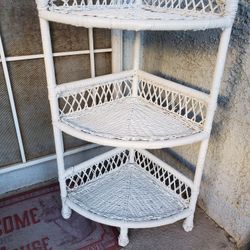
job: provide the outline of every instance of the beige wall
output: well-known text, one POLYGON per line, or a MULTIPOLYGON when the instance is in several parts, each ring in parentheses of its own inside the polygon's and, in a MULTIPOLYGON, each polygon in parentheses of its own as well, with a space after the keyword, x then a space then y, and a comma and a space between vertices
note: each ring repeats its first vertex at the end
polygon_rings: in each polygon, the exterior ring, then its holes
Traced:
MULTIPOLYGON (((238 244, 242 246, 249 240, 250 228, 250 105, 250 88, 249 84, 250 74, 250 47, 249 42, 250 26, 249 22, 250 10, 250 4, 246 1, 240 1, 238 13, 232 34, 226 66, 218 103, 218 108, 216 113, 206 162, 199 203, 214 220, 236 239, 238 244)), ((218 44, 219 30, 191 32, 150 32, 144 33, 143 64, 143 68, 147 71, 164 77, 168 79, 174 79, 183 84, 200 88, 206 91, 210 89, 218 44)), ((198 145, 187 146, 175 148, 174 151, 190 163, 195 164, 198 145)), ((154 152, 169 160, 165 149, 164 153, 154 152)), ((179 158, 179 162, 187 163, 183 159, 179 158)), ((125 57, 125 66, 129 65, 125 57)))

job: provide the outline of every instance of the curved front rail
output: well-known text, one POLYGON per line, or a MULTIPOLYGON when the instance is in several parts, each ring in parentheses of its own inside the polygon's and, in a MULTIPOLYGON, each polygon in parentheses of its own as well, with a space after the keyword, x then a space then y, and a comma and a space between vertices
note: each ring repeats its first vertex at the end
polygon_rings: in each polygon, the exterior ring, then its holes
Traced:
POLYGON ((150 0, 137 1, 133 0, 113 0, 109 1, 105 0, 79 0, 67 1, 61 0, 55 2, 51 0, 37 0, 37 4, 40 17, 47 20, 62 23, 78 26, 116 29, 139 30, 197 30, 213 28, 222 28, 231 27, 236 13, 238 1, 204 0, 167 0, 163 1, 157 0, 154 1, 150 0))

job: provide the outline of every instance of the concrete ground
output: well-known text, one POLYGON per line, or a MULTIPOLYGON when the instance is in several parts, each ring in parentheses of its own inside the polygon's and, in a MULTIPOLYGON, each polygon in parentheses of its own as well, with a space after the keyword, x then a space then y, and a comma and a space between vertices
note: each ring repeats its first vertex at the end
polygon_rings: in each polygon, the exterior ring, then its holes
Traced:
POLYGON ((221 250, 219 249, 228 250, 233 250, 237 249, 230 236, 213 221, 199 208, 196 211, 193 231, 189 232, 185 232, 182 227, 182 221, 173 224, 160 227, 156 228, 144 229, 130 229, 129 234, 130 243, 123 250, 221 250))

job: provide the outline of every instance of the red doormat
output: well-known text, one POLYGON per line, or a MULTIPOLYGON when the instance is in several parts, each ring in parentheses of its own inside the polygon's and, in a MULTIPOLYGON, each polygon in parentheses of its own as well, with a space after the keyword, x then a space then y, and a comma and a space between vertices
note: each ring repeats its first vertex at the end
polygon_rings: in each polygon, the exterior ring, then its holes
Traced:
POLYGON ((0 250, 105 250, 115 250, 119 249, 117 243, 117 233, 115 229, 89 220, 73 211, 71 218, 67 220, 63 219, 61 215, 61 204, 58 184, 52 184, 47 186, 8 197, 0 200, 0 250))

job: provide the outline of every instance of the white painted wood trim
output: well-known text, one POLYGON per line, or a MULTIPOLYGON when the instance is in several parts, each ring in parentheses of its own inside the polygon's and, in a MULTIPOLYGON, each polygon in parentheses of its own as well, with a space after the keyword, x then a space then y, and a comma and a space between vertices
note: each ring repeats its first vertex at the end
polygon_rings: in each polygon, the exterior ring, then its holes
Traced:
MULTIPOLYGON (((1 175, 13 172, 26 168, 50 161, 56 159, 56 154, 52 154, 54 155, 50 155, 42 157, 32 160, 28 161, 25 163, 18 163, 13 165, 0 168, 0 175, 1 175)), ((88 144, 71 150, 66 151, 64 154, 65 157, 68 156, 72 155, 92 149, 99 147, 99 145, 95 144, 88 144)))
MULTIPOLYGON (((5 57, 6 62, 16 61, 31 60, 38 59, 42 59, 44 58, 44 54, 33 54, 35 55, 31 55, 15 56, 5 57)), ((78 51, 73 51, 59 52, 53 53, 53 57, 74 56, 72 55, 86 55, 90 54, 90 50, 82 50, 78 51)), ((100 53, 107 53, 112 52, 112 48, 107 48, 103 49, 94 49, 93 51, 95 54, 100 53)), ((2 61, 0 58, 0 62, 2 61)))

